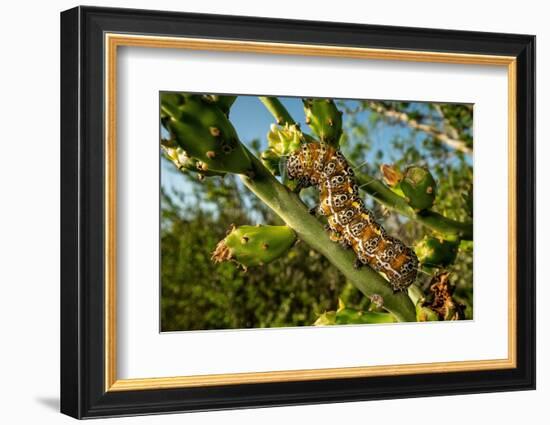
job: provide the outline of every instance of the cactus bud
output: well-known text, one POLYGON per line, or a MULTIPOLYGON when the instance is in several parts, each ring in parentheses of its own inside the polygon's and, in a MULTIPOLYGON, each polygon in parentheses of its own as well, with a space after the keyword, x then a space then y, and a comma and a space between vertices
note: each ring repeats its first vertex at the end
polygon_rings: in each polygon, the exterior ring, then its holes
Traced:
POLYGON ((430 267, 445 267, 453 263, 456 258, 460 241, 451 241, 440 239, 433 237, 427 236, 415 245, 415 251, 420 262, 424 265, 430 267))
POLYGON ((283 127, 273 124, 272 124, 267 135, 269 149, 273 151, 278 157, 290 155, 299 149, 303 135, 296 125, 289 125, 287 124, 283 127))
POLYGON ((342 114, 337 108, 334 102, 330 99, 312 99, 306 98, 303 99, 306 122, 312 130, 319 138, 323 142, 327 143, 337 148, 342 134, 342 114))
POLYGON ((271 173, 275 175, 281 175, 281 164, 282 166, 281 158, 291 154, 298 150, 302 142, 303 141, 307 140, 305 135, 300 130, 296 124, 291 125, 287 124, 281 127, 275 124, 272 124, 267 135, 268 145, 268 149, 261 154, 261 158, 262 162, 271 173))
POLYGON ((162 93, 161 98, 162 113, 169 118, 162 122, 181 148, 185 150, 190 157, 195 158, 204 164, 203 168, 213 171, 244 174, 252 168, 250 158, 238 138, 237 133, 225 114, 216 106, 216 102, 205 100, 203 96, 172 93, 162 93))
POLYGON ((220 241, 212 255, 213 262, 234 261, 245 268, 249 267, 266 264, 282 256, 295 242, 296 236, 293 230, 287 226, 269 226, 265 225, 255 226, 247 226, 233 227, 224 239, 220 241))
POLYGON ((400 188, 404 194, 412 208, 418 211, 430 208, 433 204, 436 194, 436 184, 435 180, 427 168, 416 166, 411 166, 406 170, 402 180, 400 183, 400 188))

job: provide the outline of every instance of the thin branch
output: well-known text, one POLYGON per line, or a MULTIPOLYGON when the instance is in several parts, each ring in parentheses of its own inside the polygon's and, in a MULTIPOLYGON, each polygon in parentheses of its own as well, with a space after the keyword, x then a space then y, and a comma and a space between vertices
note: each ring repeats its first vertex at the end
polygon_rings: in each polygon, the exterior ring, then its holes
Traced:
POLYGON ((379 114, 391 119, 396 120, 406 125, 415 130, 424 132, 430 135, 440 142, 454 149, 467 154, 472 154, 472 149, 467 145, 465 141, 454 138, 443 132, 431 125, 420 123, 416 120, 410 117, 407 113, 388 108, 379 102, 369 101, 367 103, 368 107, 379 114))
POLYGON ((295 122, 287 110, 277 97, 259 97, 260 100, 269 111, 274 116, 276 120, 279 125, 289 124, 290 125, 295 124, 295 122))

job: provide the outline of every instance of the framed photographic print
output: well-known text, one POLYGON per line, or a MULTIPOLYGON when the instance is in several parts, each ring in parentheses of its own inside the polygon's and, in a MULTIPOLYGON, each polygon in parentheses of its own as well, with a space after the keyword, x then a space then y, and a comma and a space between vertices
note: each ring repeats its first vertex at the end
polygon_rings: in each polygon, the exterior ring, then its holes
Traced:
POLYGON ((78 7, 61 13, 61 188, 62 192, 61 371, 61 412, 79 418, 531 389, 535 387, 535 267, 534 36, 120 9, 78 7))

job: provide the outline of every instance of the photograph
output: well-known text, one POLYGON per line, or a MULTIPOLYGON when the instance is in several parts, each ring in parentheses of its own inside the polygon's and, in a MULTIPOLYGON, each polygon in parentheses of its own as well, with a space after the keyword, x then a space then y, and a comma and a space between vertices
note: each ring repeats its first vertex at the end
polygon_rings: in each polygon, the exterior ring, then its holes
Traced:
MULTIPOLYGON (((536 407, 545 396, 537 387, 536 228, 536 35, 526 32, 543 32, 543 18, 519 19, 523 9, 499 10, 502 20, 489 19, 494 9, 473 14, 467 6, 430 20, 424 7, 419 15, 394 5, 386 17, 343 6, 326 11, 293 5, 271 13, 221 4, 213 9, 165 10, 76 6, 61 12, 60 28, 48 24, 41 32, 52 35, 61 60, 56 84, 40 84, 47 91, 60 86, 60 110, 61 120, 35 113, 40 128, 60 132, 61 149, 45 149, 60 162, 44 154, 32 167, 54 169, 62 197, 54 212, 60 212, 60 263, 48 258, 47 264, 60 272, 60 291, 47 290, 30 299, 43 304, 45 293, 57 298, 44 304, 57 315, 51 326, 56 335, 39 332, 29 343, 41 347, 44 337, 59 344, 39 365, 56 364, 37 374, 37 396, 45 382, 55 382, 60 413, 79 419, 201 412, 197 417, 230 418, 220 410, 255 409, 234 416, 240 421, 282 406, 305 410, 309 421, 322 409, 330 424, 349 414, 326 415, 332 402, 347 410, 367 405, 369 419, 387 423, 389 406, 413 402, 416 409, 390 409, 396 421, 425 420, 424 410, 437 417, 454 418, 449 412, 485 409, 518 422, 503 397, 536 407)), ((32 184, 20 161, 12 160, 13 192, 38 204, 27 188, 41 188, 41 177, 32 184)), ((19 102, 9 106, 18 118, 27 109, 29 96, 21 96, 21 88, 32 81, 21 71, 11 86, 19 102)), ((17 240, 26 255, 22 270, 51 249, 51 240, 31 258, 28 239, 19 232, 17 240)), ((166 415, 158 421, 182 421, 178 415, 166 415)), ((48 49, 30 49, 34 53, 55 57, 48 49)), ((7 126, 20 136, 24 124, 7 126)), ((280 423, 294 414, 272 418, 280 423)), ((22 60, 20 43, 12 43, 22 60)), ((21 403, 14 411, 30 411, 21 403)))
POLYGON ((159 93, 160 223, 160 332, 349 325, 370 325, 474 319, 473 255, 474 105, 438 102, 251 95, 164 91, 159 93))

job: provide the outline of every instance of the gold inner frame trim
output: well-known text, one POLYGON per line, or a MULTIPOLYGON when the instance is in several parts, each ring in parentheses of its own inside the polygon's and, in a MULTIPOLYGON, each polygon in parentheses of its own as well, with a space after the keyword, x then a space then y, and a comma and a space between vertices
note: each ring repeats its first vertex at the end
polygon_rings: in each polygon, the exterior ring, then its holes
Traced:
POLYGON ((516 341, 516 311, 517 307, 516 292, 516 142, 516 58, 512 56, 501 56, 436 52, 315 45, 168 37, 106 33, 105 41, 105 206, 105 391, 125 391, 242 384, 381 376, 490 370, 515 368, 517 364, 516 341), (116 198, 116 150, 117 48, 122 46, 275 54, 418 62, 503 66, 507 68, 508 76, 508 245, 508 357, 504 359, 390 365, 241 373, 127 379, 118 379, 116 368, 117 357, 116 290, 116 198))

